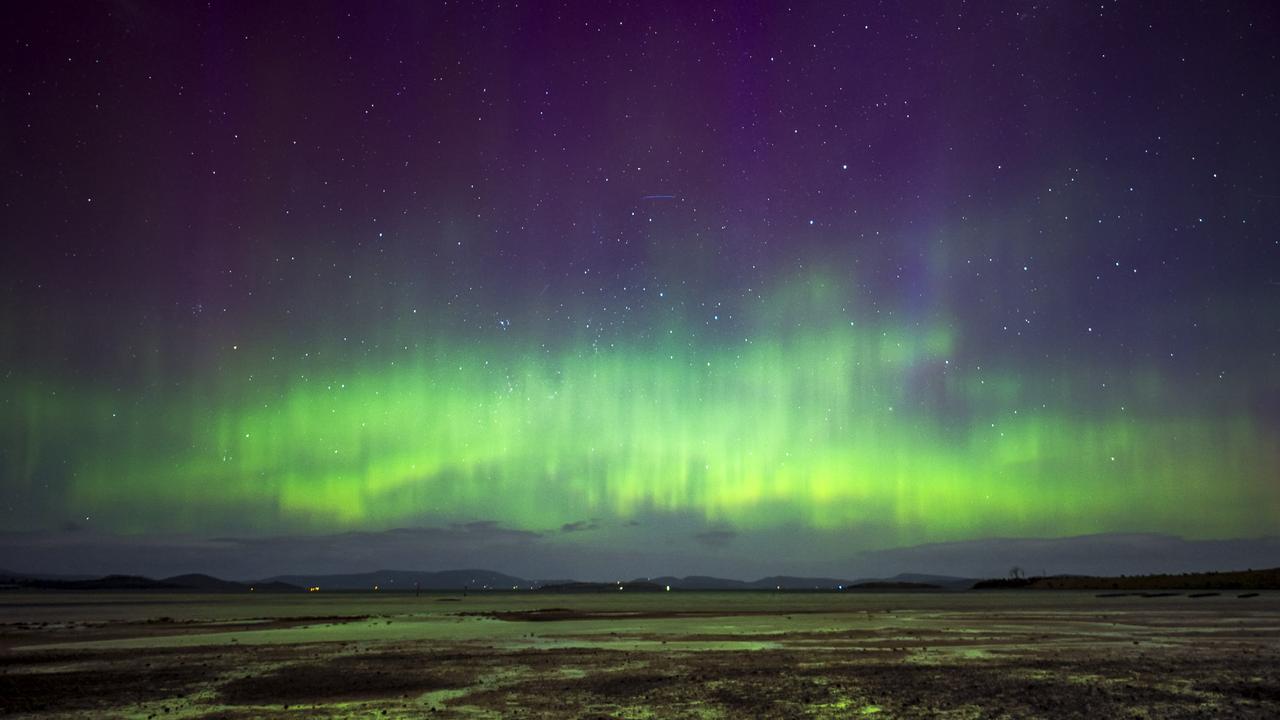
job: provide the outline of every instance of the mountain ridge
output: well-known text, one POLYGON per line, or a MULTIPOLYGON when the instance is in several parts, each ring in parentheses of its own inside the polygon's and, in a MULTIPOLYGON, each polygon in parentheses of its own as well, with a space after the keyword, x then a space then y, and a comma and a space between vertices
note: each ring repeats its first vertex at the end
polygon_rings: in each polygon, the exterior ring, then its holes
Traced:
POLYGON ((189 573, 157 579, 136 575, 117 574, 74 579, 35 573, 29 574, 0 570, 0 587, 61 590, 158 590, 213 593, 248 592, 351 591, 421 592, 492 592, 548 589, 566 592, 622 588, 674 591, 843 591, 896 592, 1004 589, 1084 590, 1089 589, 1280 589, 1280 568, 1199 573, 1116 576, 1063 575, 1027 578, 978 579, 926 574, 903 573, 887 578, 866 578, 851 580, 824 577, 770 576, 750 581, 699 575, 642 577, 624 581, 530 580, 503 573, 479 569, 432 571, 382 570, 365 573, 279 575, 255 581, 231 581, 200 573, 189 573))
MULTIPOLYGON (((555 587, 565 589, 616 585, 608 582, 575 580, 570 578, 531 580, 495 571, 474 568, 436 571, 382 569, 364 573, 310 574, 302 573, 277 575, 255 580, 232 581, 201 573, 188 573, 157 579, 134 575, 80 576, 56 576, 0 570, 0 581, 23 587, 46 589, 157 589, 209 592, 298 591, 305 589, 352 591, 513 591, 555 587)), ((619 582, 623 585, 687 591, 839 590, 852 589, 968 589, 977 579, 904 573, 890 578, 848 579, 778 575, 751 580, 742 580, 703 575, 642 577, 619 582)))

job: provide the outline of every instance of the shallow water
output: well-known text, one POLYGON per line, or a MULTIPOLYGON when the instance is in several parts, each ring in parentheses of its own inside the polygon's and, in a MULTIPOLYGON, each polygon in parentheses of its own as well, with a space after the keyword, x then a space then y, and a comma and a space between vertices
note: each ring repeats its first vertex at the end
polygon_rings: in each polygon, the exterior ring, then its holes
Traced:
POLYGON ((503 716, 517 709, 537 718, 579 714, 732 717, 755 713, 831 718, 873 706, 881 717, 927 717, 933 714, 1071 717, 1077 705, 1096 715, 1157 712, 1162 717, 1220 714, 1266 717, 1280 710, 1280 592, 1243 600, 1235 597, 1100 598, 1084 592, 857 594, 773 592, 544 594, 527 592, 467 594, 319 593, 283 595, 194 595, 127 592, 59 593, 20 591, 0 595, 0 710, 44 717, 163 714, 172 717, 346 716, 371 712, 404 717, 434 710, 447 716, 503 716), (540 701, 547 683, 560 688, 561 705, 540 701))

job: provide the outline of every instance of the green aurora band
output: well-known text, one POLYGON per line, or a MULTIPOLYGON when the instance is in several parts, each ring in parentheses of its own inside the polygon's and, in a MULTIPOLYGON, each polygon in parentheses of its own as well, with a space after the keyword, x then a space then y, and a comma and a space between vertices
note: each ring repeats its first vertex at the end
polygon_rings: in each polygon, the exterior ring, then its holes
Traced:
POLYGON ((1259 477, 1280 477, 1280 439, 1266 435, 1246 411, 1202 415, 1169 411, 1170 383, 1154 370, 1130 375, 1127 404, 1108 400, 1107 409, 1083 388, 1097 385, 1086 369, 1063 371, 1050 379, 951 364, 958 337, 945 319, 903 328, 821 309, 834 301, 829 281, 810 279, 787 290, 806 297, 756 321, 750 335, 733 341, 685 342, 674 328, 664 331, 670 340, 595 348, 583 343, 550 353, 485 343, 437 344, 390 363, 350 363, 306 376, 254 376, 268 361, 241 350, 227 370, 195 391, 144 396, 122 418, 117 396, 30 381, 10 404, 4 434, 21 437, 5 471, 30 485, 54 461, 71 463, 65 503, 117 532, 216 531, 238 520, 285 532, 391 528, 434 518, 487 518, 520 528, 543 529, 589 517, 625 519, 648 513, 682 513, 748 530, 795 525, 825 530, 875 526, 885 546, 986 536, 1151 531, 1209 538, 1273 531, 1280 491, 1259 477), (51 456, 64 446, 75 446, 62 460, 51 456))

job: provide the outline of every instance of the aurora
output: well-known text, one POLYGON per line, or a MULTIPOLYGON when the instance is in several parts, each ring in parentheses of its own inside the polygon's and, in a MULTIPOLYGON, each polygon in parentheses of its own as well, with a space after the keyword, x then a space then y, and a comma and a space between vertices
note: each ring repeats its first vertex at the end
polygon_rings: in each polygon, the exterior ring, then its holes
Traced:
POLYGON ((891 517, 896 533, 883 539, 889 545, 1030 532, 1045 526, 1076 534, 1121 530, 1180 531, 1196 536, 1268 530, 1276 489, 1256 486, 1257 472, 1273 473, 1280 444, 1244 414, 1206 420, 1151 413, 1140 408, 1167 395, 1170 385, 1155 372, 1143 378, 1132 409, 1118 405, 1083 416, 1071 396, 1090 381, 1084 376, 1037 378, 951 365, 957 339, 947 322, 908 330, 871 323, 853 312, 827 310, 843 294, 835 280, 808 278, 786 284, 742 339, 694 344, 673 341, 563 350, 549 355, 493 344, 436 347, 376 368, 360 363, 311 375, 258 380, 269 358, 243 359, 185 399, 166 394, 135 407, 129 420, 102 399, 60 408, 43 400, 54 391, 32 389, 20 414, 29 422, 27 469, 39 464, 42 437, 71 423, 76 437, 93 439, 74 471, 68 499, 121 531, 205 529, 237 515, 271 527, 305 530, 393 528, 427 516, 488 517, 519 527, 552 527, 584 517, 627 519, 639 511, 697 512, 707 520, 749 529, 792 523, 832 530, 891 517), (1030 384, 1058 387, 1058 402, 1034 404, 1030 384), (779 327, 780 317, 808 319, 779 327))
POLYGON ((555 546, 546 573, 572 577, 577 556, 611 570, 641 551, 709 573, 723 560, 783 573, 800 560, 843 574, 856 554, 942 543, 1147 532, 1207 543, 1275 535, 1280 511, 1280 384, 1274 72, 1266 13, 1200 8, 1153 23, 1141 7, 1108 8, 1104 17, 1058 8, 950 17, 926 9, 835 6, 789 8, 628 7, 544 15, 535 8, 384 7, 299 17, 285 8, 173 7, 137 11, 30 9, 16 16, 3 98, 6 167, 0 225, 8 241, 0 271, 0 510, 17 546, 95 544, 101 536, 166 547, 171 538, 360 537, 406 529, 495 528, 509 552, 555 546))

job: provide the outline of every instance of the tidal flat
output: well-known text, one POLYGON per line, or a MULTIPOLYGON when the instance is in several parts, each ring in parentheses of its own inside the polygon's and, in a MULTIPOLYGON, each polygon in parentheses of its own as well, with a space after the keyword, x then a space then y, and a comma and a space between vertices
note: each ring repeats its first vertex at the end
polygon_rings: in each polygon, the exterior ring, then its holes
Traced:
POLYGON ((1135 718, 1280 717, 1280 593, 1109 597, 1089 592, 1024 591, 893 594, 754 592, 594 593, 435 593, 177 594, 158 592, 9 592, 0 595, 0 715, 35 718, 345 718, 350 717, 841 718, 871 716, 890 718, 1135 718))

